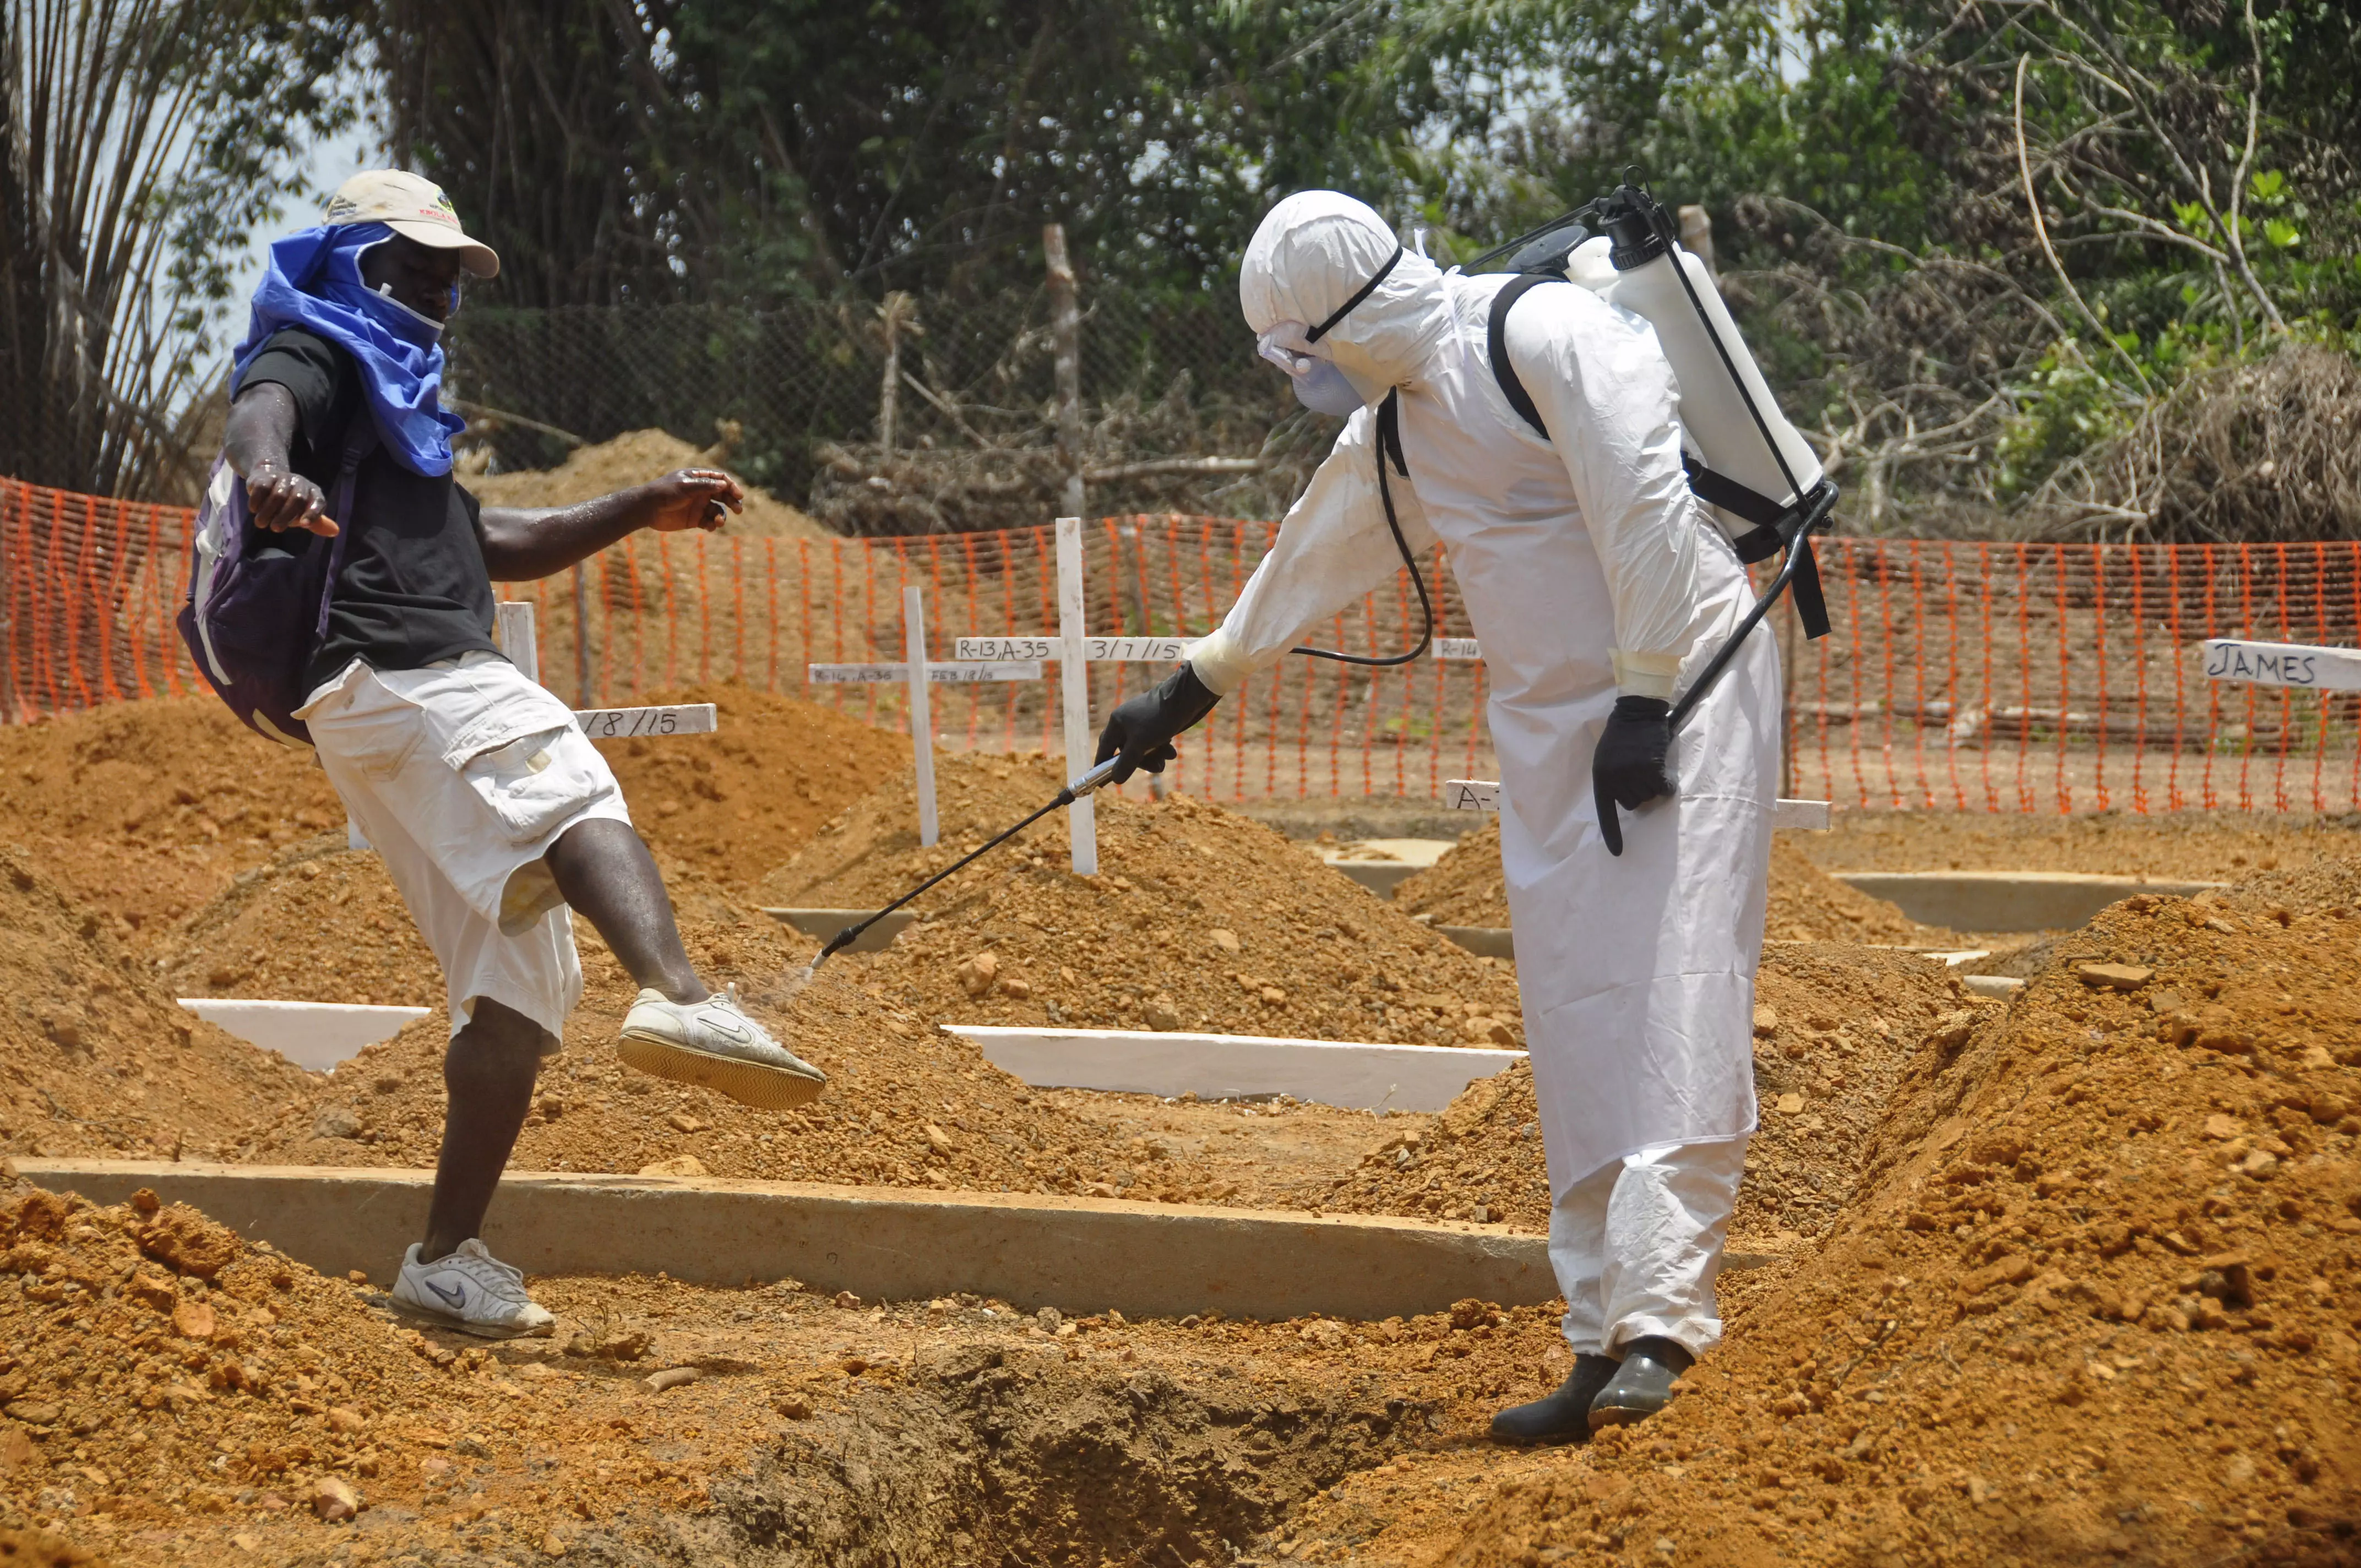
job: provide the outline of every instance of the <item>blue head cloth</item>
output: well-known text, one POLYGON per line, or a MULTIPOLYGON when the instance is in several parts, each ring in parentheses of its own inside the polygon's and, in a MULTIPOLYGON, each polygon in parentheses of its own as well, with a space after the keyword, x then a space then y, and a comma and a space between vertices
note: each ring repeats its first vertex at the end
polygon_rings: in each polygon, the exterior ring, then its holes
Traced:
POLYGON ((359 255, 371 246, 391 237, 394 231, 380 222, 315 227, 288 236, 271 245, 266 273, 252 298, 248 333, 234 353, 233 396, 253 359, 274 333, 291 326, 307 330, 348 351, 359 367, 367 400, 386 450, 406 467, 427 477, 446 474, 454 462, 449 438, 466 425, 438 405, 445 361, 439 323, 368 288, 359 277, 359 255))

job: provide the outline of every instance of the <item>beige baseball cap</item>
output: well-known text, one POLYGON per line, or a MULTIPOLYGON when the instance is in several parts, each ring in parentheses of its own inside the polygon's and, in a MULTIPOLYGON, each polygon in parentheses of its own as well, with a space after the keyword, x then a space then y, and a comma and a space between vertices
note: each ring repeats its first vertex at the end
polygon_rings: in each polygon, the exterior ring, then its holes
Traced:
POLYGON ((379 221, 406 237, 430 247, 460 251, 461 263, 477 277, 489 279, 497 276, 500 263, 494 250, 465 234, 452 202, 438 185, 420 176, 393 169, 361 171, 340 185, 329 200, 324 220, 327 227, 379 221))

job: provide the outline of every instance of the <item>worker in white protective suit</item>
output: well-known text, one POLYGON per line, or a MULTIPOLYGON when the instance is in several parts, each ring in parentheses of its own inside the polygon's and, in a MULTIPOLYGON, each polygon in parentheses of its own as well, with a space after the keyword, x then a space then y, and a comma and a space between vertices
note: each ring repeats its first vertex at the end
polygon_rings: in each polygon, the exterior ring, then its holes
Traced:
POLYGON ((1779 752, 1780 678, 1773 639, 1752 637, 1677 735, 1668 704, 1732 630, 1752 600, 1740 560, 1684 478, 1678 389, 1651 325, 1579 286, 1536 288, 1506 315, 1505 349, 1548 434, 1545 441, 1514 411, 1489 361, 1487 308, 1508 277, 1451 275, 1401 245, 1372 208, 1339 193, 1314 191, 1283 200, 1260 224, 1241 266, 1245 317, 1307 403, 1350 418, 1224 623, 1164 685, 1117 707, 1098 752, 1155 773, 1175 754, 1170 742, 1242 681, 1402 566, 1388 510, 1412 552, 1443 542, 1494 684, 1488 716, 1502 775, 1502 853, 1553 1201, 1549 1245, 1576 1365, 1559 1390, 1497 1415, 1492 1433, 1506 1442, 1562 1441, 1662 1409, 1680 1375, 1719 1339, 1715 1281, 1756 1110, 1750 1049, 1753 979, 1763 936, 1779 752), (1400 459, 1380 482, 1380 404, 1397 404, 1400 459))

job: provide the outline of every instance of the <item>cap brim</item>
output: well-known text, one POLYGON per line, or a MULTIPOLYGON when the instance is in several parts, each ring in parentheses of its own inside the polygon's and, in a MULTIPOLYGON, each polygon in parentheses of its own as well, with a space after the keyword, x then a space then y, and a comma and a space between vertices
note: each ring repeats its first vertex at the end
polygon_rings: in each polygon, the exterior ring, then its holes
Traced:
POLYGON ((490 247, 444 225, 403 220, 386 220, 390 228, 404 236, 430 248, 459 251, 462 264, 471 274, 483 279, 496 278, 500 269, 499 257, 490 247))

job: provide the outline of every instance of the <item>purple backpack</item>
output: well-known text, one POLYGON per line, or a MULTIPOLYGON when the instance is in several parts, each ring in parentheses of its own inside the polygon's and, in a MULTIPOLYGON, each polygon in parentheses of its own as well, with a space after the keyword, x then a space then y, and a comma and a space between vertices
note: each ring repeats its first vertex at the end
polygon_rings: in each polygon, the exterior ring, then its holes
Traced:
POLYGON ((335 582, 350 536, 355 480, 358 467, 379 443, 375 421, 365 409, 355 417, 343 450, 327 512, 340 526, 328 550, 290 550, 291 540, 258 528, 252 521, 245 483, 225 457, 216 457, 198 514, 189 593, 177 619, 178 628, 204 678, 243 722, 261 735, 287 745, 311 746, 308 727, 293 716, 308 696, 305 678, 310 661, 326 628, 335 582))

